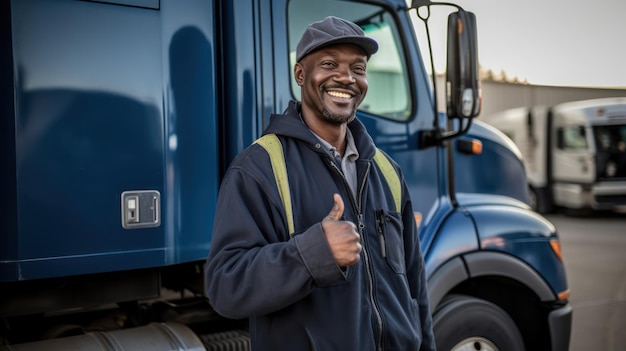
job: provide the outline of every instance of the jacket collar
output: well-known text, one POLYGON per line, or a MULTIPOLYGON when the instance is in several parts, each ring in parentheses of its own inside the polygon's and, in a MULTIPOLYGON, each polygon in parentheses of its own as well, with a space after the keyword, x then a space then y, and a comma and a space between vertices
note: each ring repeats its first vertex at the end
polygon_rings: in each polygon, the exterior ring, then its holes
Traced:
MULTIPOLYGON (((272 114, 270 118, 270 123, 263 134, 273 133, 285 137, 297 139, 308 144, 313 145, 319 142, 317 138, 300 118, 301 107, 301 103, 291 100, 286 110, 281 114, 272 114)), ((354 138, 355 143, 358 150, 360 159, 372 159, 375 152, 375 146, 364 125, 357 118, 348 125, 348 126, 354 138)))

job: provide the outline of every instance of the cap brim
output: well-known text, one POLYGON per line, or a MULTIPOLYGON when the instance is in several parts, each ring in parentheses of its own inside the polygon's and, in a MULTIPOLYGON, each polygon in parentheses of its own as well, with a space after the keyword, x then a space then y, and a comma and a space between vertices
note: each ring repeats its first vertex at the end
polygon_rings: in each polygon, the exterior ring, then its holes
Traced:
POLYGON ((315 46, 310 48, 305 52, 304 51, 298 59, 297 57, 297 61, 299 61, 304 57, 309 54, 324 47, 337 44, 353 44, 359 46, 366 54, 368 58, 372 55, 378 51, 378 46, 377 42, 373 39, 367 37, 359 36, 345 36, 323 42, 315 46))

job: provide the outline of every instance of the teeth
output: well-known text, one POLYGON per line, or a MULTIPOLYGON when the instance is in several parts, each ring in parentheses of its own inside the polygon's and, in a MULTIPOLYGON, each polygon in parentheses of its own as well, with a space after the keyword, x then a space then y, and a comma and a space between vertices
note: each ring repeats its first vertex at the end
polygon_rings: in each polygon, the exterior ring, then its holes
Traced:
POLYGON ((328 91, 328 94, 335 97, 344 98, 351 98, 351 96, 350 94, 334 91, 328 91))

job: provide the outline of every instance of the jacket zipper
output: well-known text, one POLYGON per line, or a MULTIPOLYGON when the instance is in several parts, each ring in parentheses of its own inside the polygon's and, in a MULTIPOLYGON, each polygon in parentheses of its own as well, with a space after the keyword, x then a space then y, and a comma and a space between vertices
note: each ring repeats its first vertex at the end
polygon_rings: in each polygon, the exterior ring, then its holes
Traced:
MULTIPOLYGON (((371 164, 368 164, 364 179, 359 188, 358 195, 355 199, 354 193, 351 199, 353 203, 354 207, 357 211, 358 225, 359 235, 360 235, 365 268, 367 273, 368 292, 368 296, 372 307, 377 329, 375 332, 377 332, 376 339, 376 350, 383 350, 382 343, 383 326, 382 325, 382 316, 374 297, 373 284, 374 274, 370 262, 367 246, 365 245, 364 232, 365 225, 364 223, 361 205, 362 197, 365 185, 371 168, 371 164)), ((341 170, 332 159, 329 160, 332 167, 340 174, 347 189, 352 193, 345 177, 345 176, 341 170)))

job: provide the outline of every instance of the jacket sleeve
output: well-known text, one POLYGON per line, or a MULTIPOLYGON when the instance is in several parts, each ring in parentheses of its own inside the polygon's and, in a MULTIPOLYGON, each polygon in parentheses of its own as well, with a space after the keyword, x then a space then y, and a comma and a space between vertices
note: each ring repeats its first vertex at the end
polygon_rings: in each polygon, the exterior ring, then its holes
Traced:
POLYGON ((220 314, 229 318, 246 318, 251 316, 267 314, 284 308, 308 295, 315 286, 330 284, 346 278, 336 263, 319 223, 289 239, 285 217, 266 152, 257 146, 252 146, 257 150, 247 155, 248 163, 238 160, 227 172, 220 189, 215 216, 210 250, 205 267, 205 289, 213 308, 220 314), (263 164, 263 156, 268 160, 263 164))
POLYGON ((434 351, 436 347, 434 337, 432 326, 432 319, 429 305, 429 301, 425 269, 425 264, 421 250, 418 233, 409 193, 406 184, 402 177, 403 191, 403 209, 402 214, 405 231, 404 235, 405 241, 407 276, 413 298, 417 299, 422 335, 422 343, 419 351, 434 351))

